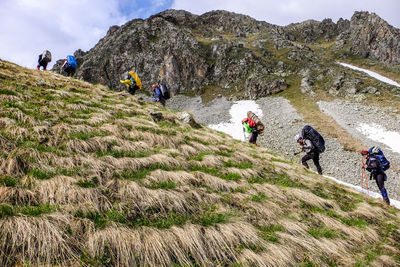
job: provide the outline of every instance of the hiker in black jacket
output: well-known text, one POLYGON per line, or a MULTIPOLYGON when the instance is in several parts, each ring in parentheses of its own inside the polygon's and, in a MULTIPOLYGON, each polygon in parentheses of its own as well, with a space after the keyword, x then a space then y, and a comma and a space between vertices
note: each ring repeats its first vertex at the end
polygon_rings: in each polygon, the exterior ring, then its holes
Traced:
POLYGON ((304 138, 298 135, 295 138, 297 142, 300 146, 301 151, 303 151, 307 154, 301 159, 303 165, 308 169, 309 169, 309 165, 307 163, 308 160, 312 159, 317 169, 318 173, 318 174, 322 175, 322 169, 319 163, 319 158, 320 154, 315 148, 311 141, 307 139, 302 139, 304 138))
POLYGON ((389 200, 387 192, 384 186, 384 182, 388 179, 385 173, 381 167, 380 162, 376 157, 374 154, 370 154, 367 150, 362 150, 361 154, 366 160, 366 162, 361 164, 363 164, 363 168, 370 172, 371 174, 370 179, 374 178, 381 193, 384 201, 389 205, 390 205, 390 200, 389 200))

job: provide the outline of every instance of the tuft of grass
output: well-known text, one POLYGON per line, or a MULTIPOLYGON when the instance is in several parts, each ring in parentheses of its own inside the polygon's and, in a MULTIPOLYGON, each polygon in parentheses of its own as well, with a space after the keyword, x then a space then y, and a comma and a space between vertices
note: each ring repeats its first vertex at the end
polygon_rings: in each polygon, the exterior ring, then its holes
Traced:
POLYGON ((261 202, 267 199, 267 197, 264 193, 260 192, 256 193, 258 194, 252 195, 253 196, 249 197, 249 201, 250 200, 254 202, 261 202))
POLYGON ((14 187, 19 184, 19 179, 18 179, 14 177, 8 176, 3 176, 1 177, 0 178, 0 184, 1 184, 8 187, 14 187))
POLYGON ((76 183, 77 185, 78 186, 84 188, 90 188, 97 187, 98 185, 98 183, 94 181, 88 180, 80 180, 76 183))
POLYGON ((90 138, 98 136, 108 136, 109 134, 109 133, 102 131, 95 131, 93 132, 83 133, 79 132, 75 133, 71 133, 69 134, 69 138, 73 139, 88 140, 90 138))
POLYGON ((275 162, 279 162, 289 164, 293 164, 293 162, 284 160, 282 159, 272 157, 270 160, 270 161, 275 162))
POLYGON ((275 224, 271 224, 267 226, 262 226, 258 227, 260 232, 259 231, 259 236, 265 240, 272 243, 277 243, 279 240, 279 236, 275 233, 277 232, 281 232, 285 231, 284 227, 280 225, 275 224))
POLYGON ((154 151, 140 150, 136 151, 116 150, 112 150, 102 151, 98 150, 94 152, 98 157, 109 156, 111 156, 115 158, 124 158, 122 157, 138 158, 147 157, 152 155, 156 153, 154 151))
POLYGON ((202 161, 204 157, 204 156, 212 154, 212 151, 210 151, 206 150, 208 151, 203 151, 201 152, 197 155, 189 158, 189 160, 202 161))
POLYGON ((174 189, 179 185, 176 182, 172 181, 160 181, 162 182, 157 182, 149 186, 149 188, 154 189, 174 189))
POLYGON ((39 216, 43 214, 46 214, 51 213, 57 210, 57 207, 47 204, 40 204, 42 205, 32 206, 26 206, 21 208, 20 211, 23 214, 29 216, 39 216))
POLYGON ((221 151, 216 151, 215 154, 221 156, 227 157, 231 157, 234 152, 234 150, 223 150, 225 151, 219 150, 221 151))
POLYGON ((223 174, 219 175, 219 177, 225 180, 230 180, 237 181, 241 179, 242 178, 241 175, 234 173, 225 173, 227 174, 223 174))
POLYGON ((253 166, 252 162, 246 162, 248 161, 238 163, 234 162, 233 162, 230 160, 224 163, 225 168, 226 167, 233 167, 241 169, 245 169, 252 168, 253 166))
POLYGON ((212 211, 208 211, 202 214, 198 217, 193 220, 192 221, 203 226, 211 226, 220 223, 225 223, 233 216, 231 213, 227 212, 219 213, 212 211))
POLYGON ((56 174, 55 172, 46 170, 39 169, 35 168, 36 169, 29 170, 27 174, 32 176, 40 180, 44 180, 49 179, 55 176, 56 174))
POLYGON ((0 94, 5 95, 12 95, 16 96, 17 94, 13 91, 7 89, 1 88, 0 90, 0 94))
POLYGON ((324 238, 332 239, 337 237, 337 233, 332 229, 329 228, 325 226, 321 227, 313 227, 309 228, 307 232, 313 237, 318 239, 323 237, 324 238))
POLYGON ((0 219, 12 216, 16 215, 15 214, 15 210, 14 212, 13 206, 6 204, 0 204, 0 219))

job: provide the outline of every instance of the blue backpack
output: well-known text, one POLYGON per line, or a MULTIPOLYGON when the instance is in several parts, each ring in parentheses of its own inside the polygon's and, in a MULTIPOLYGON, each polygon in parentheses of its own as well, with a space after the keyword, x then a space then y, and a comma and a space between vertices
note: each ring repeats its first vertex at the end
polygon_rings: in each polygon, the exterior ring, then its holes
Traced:
POLYGON ((73 68, 77 68, 77 63, 75 57, 71 55, 69 55, 65 58, 67 59, 67 64, 73 68))
POLYGON ((379 160, 380 166, 384 172, 390 168, 390 162, 387 160, 382 151, 380 148, 381 147, 373 146, 368 150, 369 154, 374 155, 375 158, 379 160))

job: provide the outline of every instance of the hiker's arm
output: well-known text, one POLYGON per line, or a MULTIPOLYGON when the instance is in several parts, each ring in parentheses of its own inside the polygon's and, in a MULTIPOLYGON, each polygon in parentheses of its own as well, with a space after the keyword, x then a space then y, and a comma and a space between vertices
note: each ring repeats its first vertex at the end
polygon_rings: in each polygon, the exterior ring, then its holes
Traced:
POLYGON ((312 149, 313 147, 313 146, 310 140, 305 140, 302 146, 299 146, 303 149, 301 150, 312 149))

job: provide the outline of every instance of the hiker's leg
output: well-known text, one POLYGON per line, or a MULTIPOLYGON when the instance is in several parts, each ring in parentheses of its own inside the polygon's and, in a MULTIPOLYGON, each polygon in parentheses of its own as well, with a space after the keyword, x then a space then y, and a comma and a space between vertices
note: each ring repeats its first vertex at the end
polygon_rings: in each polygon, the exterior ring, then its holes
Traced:
POLYGON ((249 142, 253 144, 257 144, 256 143, 258 135, 258 133, 255 129, 253 132, 253 129, 250 137, 249 142))
POLYGON ((313 154, 313 161, 317 169, 318 174, 322 175, 322 169, 319 163, 319 154, 320 153, 316 152, 311 153, 313 154))
POLYGON ((162 97, 159 98, 161 105, 162 103, 162 105, 164 108, 166 104, 166 100, 162 97))
POLYGON ((303 165, 308 169, 309 169, 309 165, 307 163, 308 160, 312 159, 312 156, 310 152, 309 154, 307 154, 304 156, 303 156, 301 160, 302 164, 303 165))
POLYGON ((384 173, 378 173, 376 176, 376 182, 378 187, 381 192, 383 199, 386 203, 390 205, 390 200, 389 200, 387 192, 384 186, 384 183, 386 174, 384 173))

